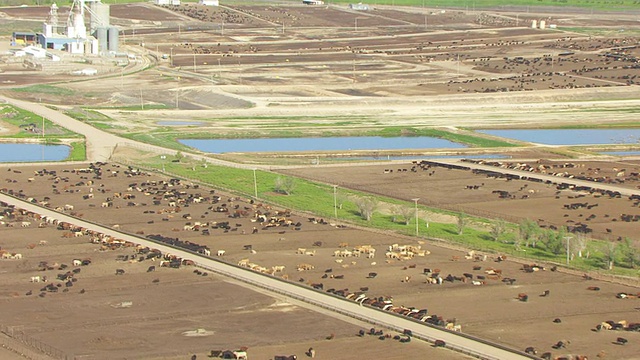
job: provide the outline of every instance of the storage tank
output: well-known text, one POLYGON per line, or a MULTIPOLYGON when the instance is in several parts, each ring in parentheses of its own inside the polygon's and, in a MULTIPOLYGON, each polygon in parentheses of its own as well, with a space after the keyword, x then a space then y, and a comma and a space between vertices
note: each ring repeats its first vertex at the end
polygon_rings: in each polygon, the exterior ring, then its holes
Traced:
POLYGON ((537 20, 532 20, 531 28, 536 29, 537 27, 537 20))
POLYGON ((98 27, 103 27, 108 28, 110 25, 110 9, 108 4, 104 4, 100 2, 92 2, 90 6, 91 10, 90 28, 92 32, 96 31, 98 27))
POLYGON ((540 29, 545 29, 546 25, 546 24, 545 20, 541 20, 540 23, 540 29))
POLYGON ((119 46, 119 32, 118 28, 114 27, 110 27, 109 29, 108 27, 108 48, 109 52, 118 52, 119 46))
POLYGON ((98 42, 99 46, 99 52, 102 54, 106 54, 108 50, 108 41, 107 32, 108 32, 107 28, 103 27, 98 27, 95 33, 95 36, 98 42))

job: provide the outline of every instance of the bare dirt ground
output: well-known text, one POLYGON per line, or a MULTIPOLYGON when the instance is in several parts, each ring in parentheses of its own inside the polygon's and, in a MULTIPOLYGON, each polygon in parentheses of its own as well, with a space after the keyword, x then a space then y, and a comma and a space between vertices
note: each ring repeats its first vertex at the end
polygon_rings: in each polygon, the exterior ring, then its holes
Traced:
MULTIPOLYGON (((640 212, 637 199, 604 195, 587 191, 559 190, 557 185, 563 181, 559 177, 556 185, 522 180, 506 180, 464 170, 450 169, 435 166, 422 169, 411 163, 369 166, 308 168, 281 170, 285 173, 341 186, 409 201, 413 198, 420 198, 422 203, 433 207, 449 209, 491 218, 498 217, 517 223, 525 219, 535 219, 541 227, 558 227, 565 226, 576 232, 586 232, 592 237, 612 240, 624 238, 636 239, 640 212), (572 203, 581 205, 572 207, 572 203)), ((637 161, 599 161, 536 160, 528 162, 500 162, 504 167, 526 164, 530 167, 546 167, 543 173, 598 179, 603 183, 614 183, 624 187, 636 189, 640 184, 638 174, 640 167, 637 161)))
MULTIPOLYGON (((172 269, 160 267, 158 262, 144 261, 115 261, 118 255, 128 255, 135 259, 133 250, 123 248, 111 251, 100 251, 100 245, 92 244, 88 236, 66 237, 52 225, 39 228, 34 220, 32 227, 2 226, 2 250, 23 253, 22 260, 0 260, 2 284, 0 295, 4 311, 0 322, 11 331, 20 331, 60 352, 98 359, 128 358, 132 353, 138 359, 183 358, 192 354, 203 355, 214 349, 235 349, 247 345, 251 357, 266 359, 276 354, 302 354, 310 347, 315 347, 319 358, 334 359, 349 349, 369 358, 377 358, 379 353, 395 352, 414 357, 430 353, 441 358, 459 359, 464 357, 457 354, 432 348, 424 343, 401 344, 395 340, 381 341, 373 337, 359 338, 355 336, 364 325, 351 320, 344 322, 241 286, 214 275, 200 276, 193 273, 193 268, 172 269), (57 275, 73 268, 81 268, 72 287, 62 286, 57 293, 46 292, 41 298, 39 289, 48 284, 28 282, 31 276, 47 276, 50 283, 65 284, 54 280, 57 275), (212 333, 207 336, 186 337, 183 332, 203 329, 212 333), (77 267, 71 266, 72 259, 91 259, 91 265, 77 267), (40 261, 46 261, 56 269, 38 271, 40 261), (125 276, 114 276, 115 269, 125 269, 125 276), (149 273, 146 268, 154 264, 158 271, 149 273), (121 307, 123 302, 132 302, 131 307, 121 307), (44 240, 46 244, 29 247, 44 240), (326 340, 332 333, 336 338, 326 340), (59 269, 65 263, 69 268, 59 269)), ((284 235, 274 231, 264 231, 251 235, 240 230, 229 232, 211 229, 212 236, 202 236, 200 232, 182 230, 184 212, 172 214, 152 214, 168 204, 159 207, 140 204, 130 207, 116 199, 112 208, 101 208, 100 204, 107 193, 125 191, 132 181, 140 183, 160 178, 145 175, 126 177, 121 172, 119 177, 109 177, 95 186, 96 196, 93 200, 77 202, 76 215, 97 220, 107 225, 120 224, 122 229, 178 237, 207 244, 213 249, 228 248, 228 260, 234 262, 250 254, 241 248, 245 242, 253 243, 260 253, 252 259, 265 265, 285 263, 291 276, 295 274, 295 259, 281 262, 278 253, 310 238, 323 238, 336 230, 327 225, 304 224, 301 231, 290 231, 284 235), (269 246, 278 243, 283 247, 269 246), (160 221, 165 216, 169 221, 160 221)), ((88 188, 69 187, 71 191, 51 196, 52 204, 73 202, 81 193, 88 196, 88 188)), ((249 218, 229 219, 226 213, 213 213, 200 221, 231 220, 252 232, 249 218)), ((24 190, 38 197, 52 191, 49 187, 55 183, 38 177, 38 185, 24 190), (39 196, 36 186, 44 190, 39 196)), ((48 170, 57 170, 70 181, 68 185, 77 185, 85 176, 62 171, 66 167, 53 166, 48 170)), ((195 217, 211 203, 187 208, 195 217)), ((15 186, 35 185, 16 178, 15 186)), ((233 205, 222 193, 222 203, 233 205)), ((30 176, 27 168, 22 168, 23 174, 30 176)), ((297 221, 307 221, 299 217, 291 217, 297 221)), ((112 168, 119 172, 125 168, 112 168)))
MULTIPOLYGON (((365 14, 341 8, 238 6, 210 9, 188 5, 172 10, 140 4, 112 6, 113 23, 123 27, 122 49, 142 56, 148 62, 122 69, 114 65, 111 77, 72 82, 53 64, 42 62, 42 71, 25 70, 23 61, 8 60, 0 64, 5 94, 67 108, 91 103, 113 119, 104 122, 117 133, 150 132, 163 120, 203 121, 196 129, 218 135, 269 131, 291 118, 306 135, 392 126, 419 127, 529 127, 636 122, 640 93, 637 86, 638 26, 635 13, 607 16, 576 13, 533 14, 378 8, 365 14), (14 93, 6 87, 62 81, 67 93, 14 93), (530 21, 543 19, 566 30, 531 30, 530 21), (146 111, 122 110, 143 102, 146 111), (157 66, 140 71, 148 63, 157 66)), ((637 293, 639 289, 552 271, 522 273, 520 263, 465 260, 463 251, 441 248, 409 238, 313 223, 294 213, 291 220, 302 223, 301 229, 268 228, 251 235, 254 224, 248 216, 229 220, 228 214, 206 210, 214 204, 191 204, 177 213, 157 213, 169 204, 154 205, 149 196, 126 187, 160 176, 106 177, 93 185, 95 198, 83 200, 90 187, 78 183, 88 179, 52 166, 70 180, 56 184, 42 176, 30 183, 31 171, 7 172, 2 186, 41 200, 48 196, 53 207, 74 204, 75 214, 132 232, 178 237, 226 251, 225 260, 235 263, 245 258, 267 268, 283 264, 291 281, 356 292, 367 286, 369 296, 393 296, 395 304, 429 309, 429 313, 457 320, 465 332, 521 349, 530 346, 559 355, 569 353, 594 356, 602 351, 611 359, 637 359, 637 333, 590 330, 604 320, 639 322, 637 299, 616 299, 618 292, 637 293), (402 261, 383 258, 387 247, 395 243, 419 245, 431 251, 430 255, 402 261), (376 259, 346 258, 339 264, 333 255, 343 241, 352 246, 369 244, 378 250, 376 259), (470 273, 482 286, 457 281, 426 285, 423 268, 440 269, 443 275, 470 273), (230 221, 233 230, 211 229, 211 236, 183 229, 187 222, 230 221), (479 277, 489 268, 503 270, 503 276, 518 279, 513 285, 479 277), (100 207, 114 193, 131 191, 136 199, 113 199, 114 207, 100 207), (562 339, 572 340, 567 350, 553 351, 550 346, 562 339), (613 343, 618 335, 630 339, 626 347, 613 343), (297 272, 297 265, 314 264, 314 270, 297 272), (314 256, 295 254, 298 247, 314 252, 314 256), (528 293, 529 302, 516 301, 518 293, 528 293), (255 254, 242 249, 252 244, 255 254), (550 297, 537 296, 548 289, 550 297)), ((0 260, 0 294, 4 308, 0 321, 63 351, 95 358, 184 358, 193 354, 204 356, 209 350, 249 346, 251 358, 269 358, 276 354, 301 354, 312 345, 320 358, 462 358, 415 341, 409 344, 354 335, 363 325, 337 320, 247 289, 214 276, 196 276, 191 269, 161 269, 146 274, 148 262, 116 263, 116 255, 132 254, 129 249, 101 252, 85 238, 62 238, 60 230, 30 227, 2 227, 2 249, 24 254, 23 260, 0 260), (40 260, 67 264, 76 257, 93 259, 70 290, 38 297, 40 285, 28 283, 40 260), (182 332, 201 328, 215 333, 205 337, 183 337, 182 332), (43 238, 49 243, 27 250, 27 245, 43 238), (111 306, 132 300, 132 308, 116 309, 111 306), (116 268, 127 270, 123 277, 113 275, 116 268)), ((635 236, 635 222, 614 221, 622 214, 639 214, 630 200, 576 196, 544 186, 495 180, 455 171, 411 172, 409 163, 406 172, 384 174, 384 167, 306 169, 291 171, 297 175, 326 181, 341 178, 343 186, 409 199, 419 196, 438 205, 477 213, 543 219, 547 225, 586 223, 596 236, 635 236), (599 203, 595 208, 568 211, 563 206, 575 202, 599 203), (509 191, 516 199, 498 199, 493 190, 509 191), (466 185, 481 185, 477 190, 465 190, 466 185)), ((44 19, 49 8, 1 8, 0 26, 5 21, 44 19)), ((603 169, 613 178, 614 168, 637 172, 637 163, 600 163, 585 165, 603 169)), ((535 158, 554 158, 542 149, 532 149, 535 158)), ((229 195, 221 194, 228 204, 251 207, 242 199, 229 202, 229 195)), ((183 188, 185 192, 207 196, 208 189, 183 188)), ((71 62, 83 67, 92 59, 80 57, 71 62)), ((176 133, 193 130, 188 126, 175 126, 176 133)), ((636 184, 625 175, 625 187, 636 184)), ((58 270, 44 272, 53 279, 58 270)))
MULTIPOLYGON (((347 111, 380 120, 380 114, 398 115, 407 120, 429 118, 427 95, 455 94, 461 103, 471 101, 494 102, 496 93, 522 93, 527 102, 539 103, 580 98, 581 90, 589 90, 591 100, 637 98, 637 89, 627 86, 635 83, 634 62, 637 56, 634 14, 618 14, 617 25, 628 31, 618 32, 609 30, 610 21, 604 17, 573 13, 549 15, 450 10, 376 8, 367 12, 353 12, 343 7, 275 6, 241 6, 210 8, 190 4, 166 9, 145 4, 112 5, 113 21, 130 21, 119 25, 123 28, 122 45, 132 45, 125 49, 170 56, 157 70, 181 82, 165 81, 154 88, 153 95, 142 95, 148 103, 173 107, 182 102, 181 109, 212 110, 205 117, 217 117, 231 106, 253 114, 244 102, 253 103, 265 116, 290 113, 299 116, 323 112, 328 108, 347 106, 347 111), (591 27, 602 32, 596 36, 569 31, 530 29, 530 20, 542 20, 570 30, 591 27), (362 105, 362 96, 373 98, 379 106, 362 105), (241 102, 218 101, 221 95, 236 98, 241 102), (460 97, 461 94, 487 95, 479 97, 460 97), (419 107, 406 107, 416 101, 419 107), (177 92, 181 101, 175 102, 177 92), (146 33, 151 29, 159 34, 146 33)), ((129 106, 140 97, 139 87, 159 75, 153 68, 147 72, 131 74, 121 82, 120 96, 114 96, 108 79, 96 86, 95 81, 70 83, 69 88, 78 94, 91 92, 93 104, 105 106, 129 106)), ((46 17, 47 7, 39 8, 6 8, 4 16, 13 19, 46 17)), ((61 78, 47 79, 47 71, 16 75, 12 84, 57 81, 61 78)), ((46 101, 61 104, 73 103, 78 96, 47 96, 46 101)), ((146 112, 155 118, 177 116, 171 113, 146 112)), ((453 112, 446 115, 449 122, 459 117, 453 112)))
MULTIPOLYGON (((429 313, 456 320, 465 332, 521 349, 529 345, 556 354, 571 352, 592 356, 604 350, 610 358, 629 359, 637 356, 634 347, 611 344, 621 335, 635 342, 637 333, 609 331, 593 332, 592 327, 606 320, 637 322, 637 299, 616 299, 616 292, 637 293, 639 289, 548 270, 524 274, 519 263, 469 260, 464 258, 465 252, 446 249, 414 239, 311 222, 295 213, 285 217, 301 229, 283 226, 269 227, 255 221, 255 209, 244 200, 184 183, 173 189, 184 192, 181 198, 204 196, 208 201, 183 203, 179 211, 165 199, 154 205, 152 195, 144 195, 161 176, 149 174, 124 176, 125 167, 104 166, 104 177, 89 185, 90 175, 70 171, 79 166, 47 166, 47 170, 56 170, 62 179, 56 184, 51 176, 37 176, 30 182, 33 172, 28 168, 6 170, 4 187, 42 202, 46 195, 51 208, 72 204, 74 215, 132 232, 163 235, 209 246, 214 251, 225 249, 223 259, 234 263, 244 259, 263 267, 284 266, 289 280, 306 284, 323 284, 323 289, 350 289, 354 292, 366 286, 368 296, 392 296, 396 305, 428 309, 429 313), (485 276, 488 269, 500 269, 503 276, 517 279, 513 285, 506 285, 498 278, 485 278, 482 287, 459 281, 434 286, 425 283, 424 268, 440 269, 441 274, 485 276), (419 246, 430 251, 427 255, 407 260, 385 259, 384 252, 393 243, 419 246), (371 245, 378 251, 375 258, 333 256, 341 243, 348 243, 347 250, 359 245, 371 245), (549 346, 562 339, 572 340, 567 350, 553 351, 549 346), (195 231, 183 228, 197 221, 210 224, 195 231), (231 212, 216 212, 207 208, 226 204, 231 212), (528 303, 516 300, 518 293, 527 293, 530 297, 528 303), (236 205, 243 215, 236 218, 228 218, 236 205), (212 226, 226 221, 230 223, 228 231, 212 226), (300 264, 314 265, 312 270, 295 271, 300 264), (114 202, 112 207, 101 207, 108 197, 114 202), (217 204, 211 204, 213 195, 222 196, 217 204), (301 247, 314 255, 296 254, 301 247), (252 245, 255 254, 245 250, 244 245, 252 245), (550 290, 550 297, 538 297, 546 290, 550 290), (597 286, 601 291, 588 291, 588 286, 597 286), (553 318, 561 318, 562 324, 552 323, 553 318), (378 275, 374 278, 367 278, 372 271, 378 275), (211 235, 202 235, 206 227, 211 235)), ((130 248, 103 251, 86 236, 67 238, 52 226, 37 228, 37 221, 24 228, 20 225, 23 220, 4 218, 12 227, 2 227, 2 249, 23 254, 22 260, 0 260, 2 284, 3 312, 1 322, 68 353, 90 355, 94 358, 123 358, 134 352, 137 358, 179 358, 188 354, 204 354, 210 350, 248 346, 253 358, 268 358, 277 353, 301 353, 310 346, 316 348, 320 358, 353 358, 343 353, 347 348, 377 359, 381 352, 402 353, 404 357, 432 356, 458 358, 458 354, 442 354, 419 342, 401 344, 394 340, 381 341, 371 337, 359 338, 354 335, 362 326, 338 321, 236 285, 216 276, 196 276, 189 267, 181 269, 158 268, 156 272, 146 273, 151 260, 127 262, 115 261, 118 255, 134 255, 130 248), (61 270, 37 271, 39 261, 70 265, 73 258, 92 259, 91 266, 82 266, 73 287, 39 297, 41 284, 29 283, 30 276, 47 275, 51 282, 61 270), (180 334, 200 328, 214 332, 212 336, 190 338, 180 334), (113 308, 127 300, 133 303, 130 308, 113 308), (118 268, 127 271, 122 277, 113 274, 118 268), (335 333, 333 341, 324 338, 335 333), (36 245, 46 239, 46 245, 36 245)))

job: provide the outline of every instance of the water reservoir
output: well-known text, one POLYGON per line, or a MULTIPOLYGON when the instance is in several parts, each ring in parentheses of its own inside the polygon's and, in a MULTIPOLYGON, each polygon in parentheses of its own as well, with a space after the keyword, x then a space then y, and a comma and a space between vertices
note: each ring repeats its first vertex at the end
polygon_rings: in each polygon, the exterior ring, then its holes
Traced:
POLYGON ((249 139, 183 139, 178 141, 183 144, 192 147, 204 152, 213 153, 244 152, 294 152, 317 151, 341 151, 364 150, 400 150, 431 149, 436 148, 449 149, 466 148, 466 145, 461 144, 437 138, 427 137, 324 137, 322 138, 271 138, 249 139))
POLYGON ((0 162, 4 163, 17 162, 28 162, 51 161, 60 161, 66 159, 69 155, 71 148, 65 145, 49 145, 35 144, 13 143, 0 143, 0 162))

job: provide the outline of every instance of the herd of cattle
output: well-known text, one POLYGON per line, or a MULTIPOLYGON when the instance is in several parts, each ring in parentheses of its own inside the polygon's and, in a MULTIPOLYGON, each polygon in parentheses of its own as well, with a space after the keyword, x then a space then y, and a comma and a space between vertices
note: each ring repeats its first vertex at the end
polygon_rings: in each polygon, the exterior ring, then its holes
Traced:
MULTIPOLYGON (((590 195, 595 201, 572 201, 562 204, 560 208, 569 211, 582 211, 591 210, 599 205, 598 199, 622 199, 622 194, 617 191, 599 188, 598 184, 603 183, 621 185, 626 181, 632 184, 640 179, 639 173, 633 170, 617 169, 616 177, 601 176, 597 177, 566 172, 562 169, 581 169, 583 165, 572 163, 528 165, 524 163, 506 163, 494 161, 464 159, 463 161, 481 165, 495 166, 497 170, 478 169, 462 164, 449 164, 426 160, 414 161, 410 168, 398 168, 397 172, 426 172, 429 176, 433 176, 437 168, 465 171, 491 179, 497 179, 509 181, 516 180, 526 181, 518 190, 495 189, 490 192, 501 199, 528 199, 539 192, 528 183, 538 183, 555 187, 555 199, 561 199, 560 195, 563 190, 571 190, 573 195, 567 195, 567 199, 578 199, 590 195), (544 180, 524 174, 520 175, 506 173, 498 169, 517 170, 554 176, 560 180, 544 180), (595 182, 593 186, 582 186, 570 184, 561 180, 563 178, 576 179, 595 182)), ((601 215, 600 222, 622 222, 631 223, 640 221, 640 214, 633 212, 640 207, 640 195, 629 195, 628 200, 629 211, 622 211, 618 214, 585 214, 579 213, 572 217, 568 212, 564 214, 565 226, 569 232, 574 233, 591 234, 595 231, 588 225, 601 215)), ((561 224, 555 220, 548 224, 542 219, 538 219, 538 226, 557 230, 561 224)), ((597 236, 611 237, 614 230, 612 225, 607 225, 597 236)), ((465 190, 479 190, 486 186, 483 181, 481 184, 467 184, 465 190)), ((598 173, 600 169, 589 169, 584 174, 589 172, 598 173)), ((395 169, 385 169, 383 173, 392 173, 395 169)), ((617 236, 621 240, 623 236, 617 236)))
MULTIPOLYGON (((157 206, 163 210, 139 210, 146 214, 156 214, 171 221, 180 221, 191 228, 178 230, 184 232, 202 232, 216 229, 222 233, 230 233, 243 227, 238 221, 254 224, 254 228, 262 230, 277 229, 278 233, 288 228, 299 229, 305 225, 298 221, 293 221, 289 211, 274 210, 264 205, 250 203, 247 207, 230 197, 224 200, 212 192, 205 192, 196 185, 184 184, 177 179, 166 181, 154 181, 148 180, 129 183, 127 191, 117 193, 99 183, 101 175, 117 176, 119 169, 104 170, 105 164, 92 164, 90 168, 74 171, 81 176, 93 173, 94 179, 83 179, 83 186, 61 186, 51 188, 77 196, 77 201, 81 202, 91 200, 83 198, 89 188, 94 187, 94 197, 102 196, 106 199, 94 199, 97 204, 110 198, 114 210, 130 201, 137 201, 140 194, 151 201, 161 201, 157 206), (194 211, 195 204, 201 204, 211 211, 229 218, 229 222, 215 222, 207 221, 194 211)), ((385 253, 384 260, 375 259, 376 247, 368 245, 350 246, 344 242, 339 244, 336 250, 325 249, 326 243, 315 241, 312 249, 305 248, 291 249, 300 257, 304 257, 313 263, 300 263, 297 270, 301 272, 313 270, 315 260, 321 256, 330 256, 340 269, 345 269, 357 262, 367 261, 374 265, 375 260, 391 264, 400 264, 405 274, 399 281, 404 283, 421 279, 424 284, 443 285, 456 283, 477 286, 503 283, 510 286, 518 283, 513 275, 507 276, 497 265, 506 258, 502 256, 489 258, 485 255, 470 252, 463 258, 472 262, 468 272, 448 273, 442 269, 416 267, 418 258, 430 254, 420 245, 408 245, 392 244, 384 248, 385 253)), ((4 226, 22 227, 23 223, 40 227, 54 226, 63 237, 86 237, 103 251, 129 248, 132 254, 118 255, 117 261, 155 261, 146 271, 151 272, 162 266, 174 268, 193 264, 192 260, 178 258, 170 254, 163 254, 158 250, 141 246, 19 209, 0 203, 4 208, 2 213, 4 226)), ((427 323, 444 327, 453 331, 461 331, 461 326, 455 318, 448 318, 428 313, 427 309, 394 304, 392 295, 369 295, 369 288, 378 276, 377 272, 369 272, 355 291, 343 286, 326 286, 327 280, 337 285, 345 276, 338 271, 328 267, 319 276, 322 280, 315 280, 310 276, 296 280, 317 290, 352 301, 427 323)), ((33 283, 46 282, 51 283, 41 289, 41 296, 58 291, 68 292, 76 283, 82 267, 91 264, 91 259, 81 258, 53 263, 40 263, 39 271, 58 270, 56 277, 40 273, 30 278, 33 283)), ((185 249, 203 256, 217 256, 224 259, 226 251, 219 249, 214 254, 208 246, 158 233, 146 235, 147 239, 185 249)), ((274 276, 285 277, 285 265, 261 266, 244 259, 237 264, 274 276)), ((619 323, 603 322, 598 329, 639 331, 636 323, 619 323)), ((6 192, 34 203, 49 207, 56 199, 42 200, 31 198, 23 191, 6 190, 6 192)), ((53 171, 40 171, 41 176, 49 177, 55 186, 66 182, 53 171)), ((524 273, 533 273, 546 270, 543 266, 532 264, 521 267, 524 273)), ((141 172, 127 167, 127 178, 144 176, 141 172)), ((524 302, 530 299, 529 294, 514 292, 514 296, 524 302)), ((308 222, 314 224, 328 224, 322 219, 309 218, 308 222)), ((72 213, 79 207, 62 206, 62 211, 72 213)), ((127 210, 142 208, 147 209, 143 201, 127 210)), ((251 244, 244 244, 243 250, 255 253, 251 244)), ((624 293, 618 298, 634 298, 636 294, 624 293)), ((115 275, 125 275, 124 269, 115 268, 115 275)), ((463 261, 462 256, 452 256, 451 262, 463 261)), ((548 291, 539 296, 546 297, 551 296, 548 291)), ((33 246, 47 246, 44 242, 33 246)))

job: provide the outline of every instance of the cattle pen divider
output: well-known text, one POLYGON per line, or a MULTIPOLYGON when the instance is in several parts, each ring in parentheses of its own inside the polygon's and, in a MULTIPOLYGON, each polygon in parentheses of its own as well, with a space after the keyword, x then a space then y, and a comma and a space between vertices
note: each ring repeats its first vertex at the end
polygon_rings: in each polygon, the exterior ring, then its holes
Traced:
POLYGON ((28 202, 10 194, 0 193, 0 201, 12 204, 25 210, 58 219, 58 221, 66 222, 136 244, 153 247, 164 253, 170 253, 185 259, 192 259, 197 266, 213 272, 271 292, 295 299, 352 318, 398 331, 411 330, 413 337, 433 343, 437 340, 445 341, 446 347, 458 352, 481 359, 492 360, 533 359, 537 358, 518 350, 470 335, 449 330, 369 306, 363 306, 336 295, 324 293, 277 277, 249 270, 225 261, 182 248, 150 239, 118 229, 109 228, 93 221, 82 219, 28 202))
MULTIPOLYGON (((61 350, 29 335, 25 333, 22 326, 12 326, 0 325, 0 332, 12 339, 27 347, 38 351, 44 354, 50 358, 61 360, 73 360, 77 357, 68 354, 61 350)), ((32 357, 25 354, 23 354, 23 349, 17 349, 16 346, 10 344, 6 344, 0 340, 3 344, 1 346, 9 350, 17 353, 27 358, 32 359, 32 357)))

